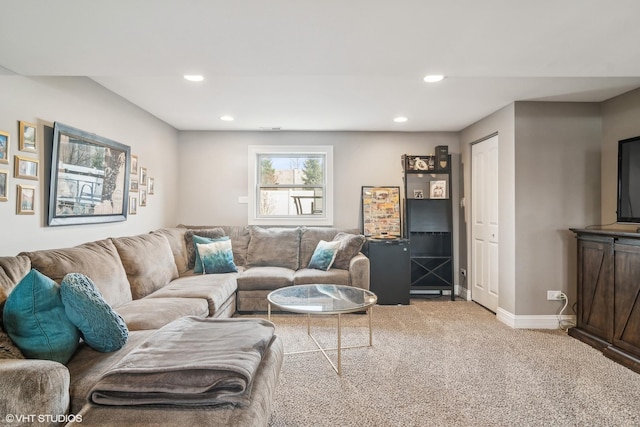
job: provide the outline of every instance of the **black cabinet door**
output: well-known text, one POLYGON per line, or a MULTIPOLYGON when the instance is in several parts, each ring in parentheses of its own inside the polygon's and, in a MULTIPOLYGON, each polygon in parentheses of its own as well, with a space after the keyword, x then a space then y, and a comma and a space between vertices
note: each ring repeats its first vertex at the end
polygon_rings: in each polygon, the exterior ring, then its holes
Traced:
POLYGON ((409 304, 411 280, 410 273, 410 249, 408 240, 379 241, 371 240, 368 243, 368 255, 370 262, 370 290, 376 294, 378 298, 378 304, 386 305, 395 304, 409 304))

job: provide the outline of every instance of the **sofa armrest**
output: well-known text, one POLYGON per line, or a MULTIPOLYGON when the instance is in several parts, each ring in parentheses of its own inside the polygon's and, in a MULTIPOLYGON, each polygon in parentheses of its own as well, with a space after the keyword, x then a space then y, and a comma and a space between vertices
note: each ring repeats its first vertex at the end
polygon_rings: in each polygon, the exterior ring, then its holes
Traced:
POLYGON ((349 269, 351 284, 352 286, 357 287, 368 290, 370 286, 370 261, 363 253, 359 253, 350 260, 349 269))
POLYGON ((0 390, 0 414, 5 422, 7 415, 19 417, 28 422, 20 423, 17 418, 9 425, 59 425, 55 418, 68 413, 70 398, 69 394, 70 376, 67 367, 55 361, 28 359, 2 359, 0 363, 0 378, 2 378, 2 386, 0 390), (30 416, 34 419, 24 418, 30 416))

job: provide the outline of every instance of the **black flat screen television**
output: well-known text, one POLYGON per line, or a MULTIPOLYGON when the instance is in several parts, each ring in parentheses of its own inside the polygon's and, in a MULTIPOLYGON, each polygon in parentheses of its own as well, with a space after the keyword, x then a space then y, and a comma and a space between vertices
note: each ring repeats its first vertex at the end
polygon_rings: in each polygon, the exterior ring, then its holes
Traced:
POLYGON ((617 222, 623 222, 640 223, 640 136, 619 141, 618 150, 618 186, 617 209, 617 222))

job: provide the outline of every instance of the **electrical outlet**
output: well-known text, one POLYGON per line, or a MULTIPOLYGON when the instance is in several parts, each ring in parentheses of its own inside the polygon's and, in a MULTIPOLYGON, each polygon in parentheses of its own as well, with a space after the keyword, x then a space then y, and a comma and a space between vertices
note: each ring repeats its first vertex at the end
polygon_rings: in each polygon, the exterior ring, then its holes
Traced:
POLYGON ((462 277, 466 277, 467 273, 466 269, 462 268, 460 270, 460 274, 462 277))
POLYGON ((548 290, 547 293, 547 300, 564 300, 562 291, 548 290))

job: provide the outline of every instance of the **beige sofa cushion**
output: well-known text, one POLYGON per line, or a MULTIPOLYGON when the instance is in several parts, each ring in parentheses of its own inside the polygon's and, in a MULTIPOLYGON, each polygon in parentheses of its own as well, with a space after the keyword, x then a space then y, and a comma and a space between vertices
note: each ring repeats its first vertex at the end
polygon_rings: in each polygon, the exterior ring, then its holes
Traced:
POLYGON ((295 272, 294 277, 294 285, 317 284, 321 284, 350 285, 350 276, 349 271, 340 269, 331 269, 327 271, 303 268, 295 272))
POLYGON ((264 228, 253 226, 250 229, 250 239, 247 252, 247 267, 255 267, 266 266, 281 267, 296 270, 299 268, 299 254, 300 238, 301 232, 300 228, 264 228))
POLYGON ((272 290, 287 286, 293 285, 295 271, 291 269, 280 267, 253 267, 245 270, 237 277, 237 286, 239 291, 256 290, 272 290))
POLYGON ((185 240, 185 234, 186 230, 183 228, 163 228, 151 232, 151 234, 159 234, 164 235, 167 239, 171 248, 179 275, 183 274, 189 270, 188 265, 188 256, 189 256, 185 240))
POLYGON ((98 288, 104 298, 110 306, 116 307, 132 300, 132 295, 126 273, 115 246, 111 239, 86 243, 72 248, 45 250, 21 253, 31 258, 32 267, 59 284, 67 273, 80 273, 89 277, 98 288))
POLYGON ((168 285, 149 295, 146 299, 151 300, 157 298, 184 298, 203 299, 207 301, 208 309, 204 316, 214 317, 218 315, 218 313, 237 290, 237 285, 236 281, 237 273, 223 273, 221 274, 204 274, 183 276, 173 281, 168 285))
POLYGON ((141 298, 143 299, 134 300, 117 308, 116 311, 124 320, 129 330, 132 331, 158 329, 179 318, 186 316, 190 316, 207 317, 209 313, 207 300, 198 298, 141 298))
POLYGON ((16 257, 0 257, 0 325, 2 325, 2 316, 1 316, 4 304, 8 296, 15 287, 31 270, 31 263, 29 258, 25 256, 18 256, 16 257))
POLYGON ((117 250, 127 275, 131 288, 132 299, 139 299, 165 286, 172 280, 178 277, 178 272, 170 245, 166 237, 160 234, 150 234, 112 239, 117 250))
POLYGON ((355 257, 360 251, 366 239, 364 235, 341 232, 336 234, 333 240, 336 241, 340 241, 340 246, 333 264, 333 268, 349 270, 349 268, 351 259, 355 257))

